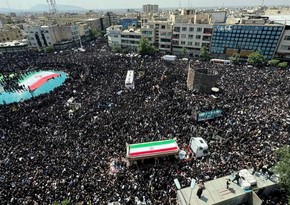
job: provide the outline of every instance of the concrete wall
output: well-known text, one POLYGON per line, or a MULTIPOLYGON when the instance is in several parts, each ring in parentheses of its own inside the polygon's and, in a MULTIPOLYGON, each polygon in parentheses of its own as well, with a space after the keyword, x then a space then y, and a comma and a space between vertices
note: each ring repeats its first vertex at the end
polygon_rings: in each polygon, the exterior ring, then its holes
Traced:
POLYGON ((207 69, 196 69, 195 71, 194 69, 193 84, 194 89, 195 89, 200 92, 204 92, 208 93, 211 92, 211 88, 216 86, 216 83, 219 77, 218 73, 213 73, 207 69))

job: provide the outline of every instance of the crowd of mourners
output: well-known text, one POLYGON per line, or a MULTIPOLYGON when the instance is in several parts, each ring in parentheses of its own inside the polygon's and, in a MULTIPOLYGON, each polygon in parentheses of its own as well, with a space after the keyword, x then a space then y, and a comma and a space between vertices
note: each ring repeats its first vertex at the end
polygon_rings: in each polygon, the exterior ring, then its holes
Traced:
MULTIPOLYGON (((66 50, 49 53, 31 51, 23 53, 8 53, 0 55, 0 70, 2 75, 25 73, 37 70, 59 70, 68 73, 68 78, 62 86, 49 93, 16 104, 0 105, 0 204, 50 204, 68 199, 71 204, 79 202, 83 204, 107 204, 112 201, 122 204, 176 204, 176 189, 173 180, 178 177, 182 187, 189 187, 191 178, 210 180, 228 175, 240 169, 258 167, 262 165, 272 166, 277 160, 274 150, 289 143, 289 125, 286 121, 289 117, 290 95, 290 70, 267 67, 257 68, 244 65, 227 66, 210 64, 192 59, 191 67, 196 68, 216 69, 221 74, 216 86, 222 91, 213 98, 210 93, 201 93, 195 90, 189 91, 186 84, 188 65, 188 61, 180 60, 173 62, 166 62, 161 59, 161 54, 153 56, 135 56, 117 55, 111 52, 105 41, 99 39, 84 45, 85 52, 66 50), (170 156, 153 159, 141 160, 129 166, 121 162, 126 156, 126 143, 130 144, 176 138, 178 145, 182 148, 189 140, 191 135, 205 138, 209 146, 210 156, 197 160, 183 161, 170 156), (214 109, 223 109, 223 116, 213 120, 197 122, 195 116, 199 112, 209 111, 214 109), (125 89, 126 72, 130 69, 135 70, 135 90, 125 89), (81 103, 81 108, 69 115, 68 100, 73 97, 75 102, 81 103), (118 167, 122 167, 118 173, 110 173, 110 164, 114 158, 118 162, 118 167), (103 101, 115 105, 108 108, 98 106, 103 101)), ((278 191, 273 196, 261 196, 264 204, 286 204, 287 200, 284 194, 278 191)))

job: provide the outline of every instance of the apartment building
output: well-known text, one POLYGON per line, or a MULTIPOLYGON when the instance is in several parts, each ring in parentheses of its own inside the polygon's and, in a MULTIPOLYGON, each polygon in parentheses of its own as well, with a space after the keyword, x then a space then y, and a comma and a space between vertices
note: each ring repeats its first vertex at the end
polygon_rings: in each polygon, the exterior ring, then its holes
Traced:
POLYGON ((143 5, 143 12, 148 13, 154 13, 158 12, 158 7, 160 6, 156 5, 146 4, 148 5, 143 5))
POLYGON ((19 28, 15 26, 5 26, 2 28, 0 28, 0 43, 9 42, 17 40, 20 40, 24 38, 23 34, 20 28, 19 28))
POLYGON ((284 31, 284 25, 274 24, 268 24, 260 25, 262 24, 249 25, 237 24, 231 25, 221 24, 219 25, 214 25, 211 43, 210 52, 218 56, 230 56, 236 52, 240 53, 241 57, 247 57, 251 53, 257 50, 259 50, 266 58, 271 59, 274 55, 279 44, 282 35, 284 31))
POLYGON ((56 25, 52 25, 50 26, 25 26, 24 29, 27 34, 28 34, 28 38, 30 47, 35 48, 44 48, 48 46, 54 46, 54 45, 67 42, 78 41, 80 37, 78 25, 61 25, 63 26, 56 25))
POLYGON ((131 50, 135 50, 137 47, 139 43, 142 36, 146 37, 152 45, 154 42, 154 29, 148 27, 140 29, 131 28, 129 29, 125 29, 120 25, 116 25, 108 28, 107 27, 107 32, 108 42, 109 46, 118 45, 119 45, 123 48, 127 48, 131 50))
POLYGON ((280 42, 279 43, 276 53, 275 57, 280 58, 287 59, 285 60, 290 60, 290 25, 286 25, 288 26, 285 26, 285 29, 280 42))
POLYGON ((146 27, 149 28, 151 28, 153 32, 153 38, 154 42, 153 42, 155 46, 159 48, 159 51, 163 52, 167 52, 172 50, 171 44, 172 34, 172 26, 171 22, 167 21, 149 21, 146 27))
POLYGON ((175 23, 173 27, 172 46, 172 51, 178 53, 182 52, 183 49, 186 48, 190 54, 194 55, 194 56, 199 54, 200 48, 204 46, 209 47, 210 45, 213 27, 213 25, 209 24, 202 24, 182 23, 175 23))

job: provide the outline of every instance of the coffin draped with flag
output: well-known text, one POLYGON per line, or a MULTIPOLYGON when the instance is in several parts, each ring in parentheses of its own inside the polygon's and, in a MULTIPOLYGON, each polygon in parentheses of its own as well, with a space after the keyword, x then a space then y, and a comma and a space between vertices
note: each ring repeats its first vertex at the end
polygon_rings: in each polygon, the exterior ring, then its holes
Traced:
POLYGON ((132 144, 127 144, 127 153, 126 157, 130 160, 135 160, 149 158, 159 157, 161 156, 174 155, 178 154, 179 150, 178 144, 177 143, 175 139, 168 139, 170 140, 157 141, 153 141, 144 143, 132 144))

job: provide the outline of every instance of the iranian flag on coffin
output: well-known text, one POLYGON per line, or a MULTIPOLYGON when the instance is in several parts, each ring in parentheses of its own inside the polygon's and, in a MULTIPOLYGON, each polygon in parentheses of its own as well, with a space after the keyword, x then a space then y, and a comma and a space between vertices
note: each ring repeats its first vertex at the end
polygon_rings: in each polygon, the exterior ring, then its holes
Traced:
POLYGON ((156 156, 161 155, 173 154, 177 154, 179 150, 179 148, 175 140, 173 139, 169 139, 171 140, 157 141, 150 142, 137 144, 132 144, 127 147, 128 151, 127 156, 130 158, 143 158, 156 156))
POLYGON ((39 72, 33 73, 25 77, 25 79, 20 82, 19 85, 23 85, 30 90, 32 90, 32 91, 38 88, 52 78, 57 77, 61 74, 56 73, 52 71, 41 71, 39 72))

